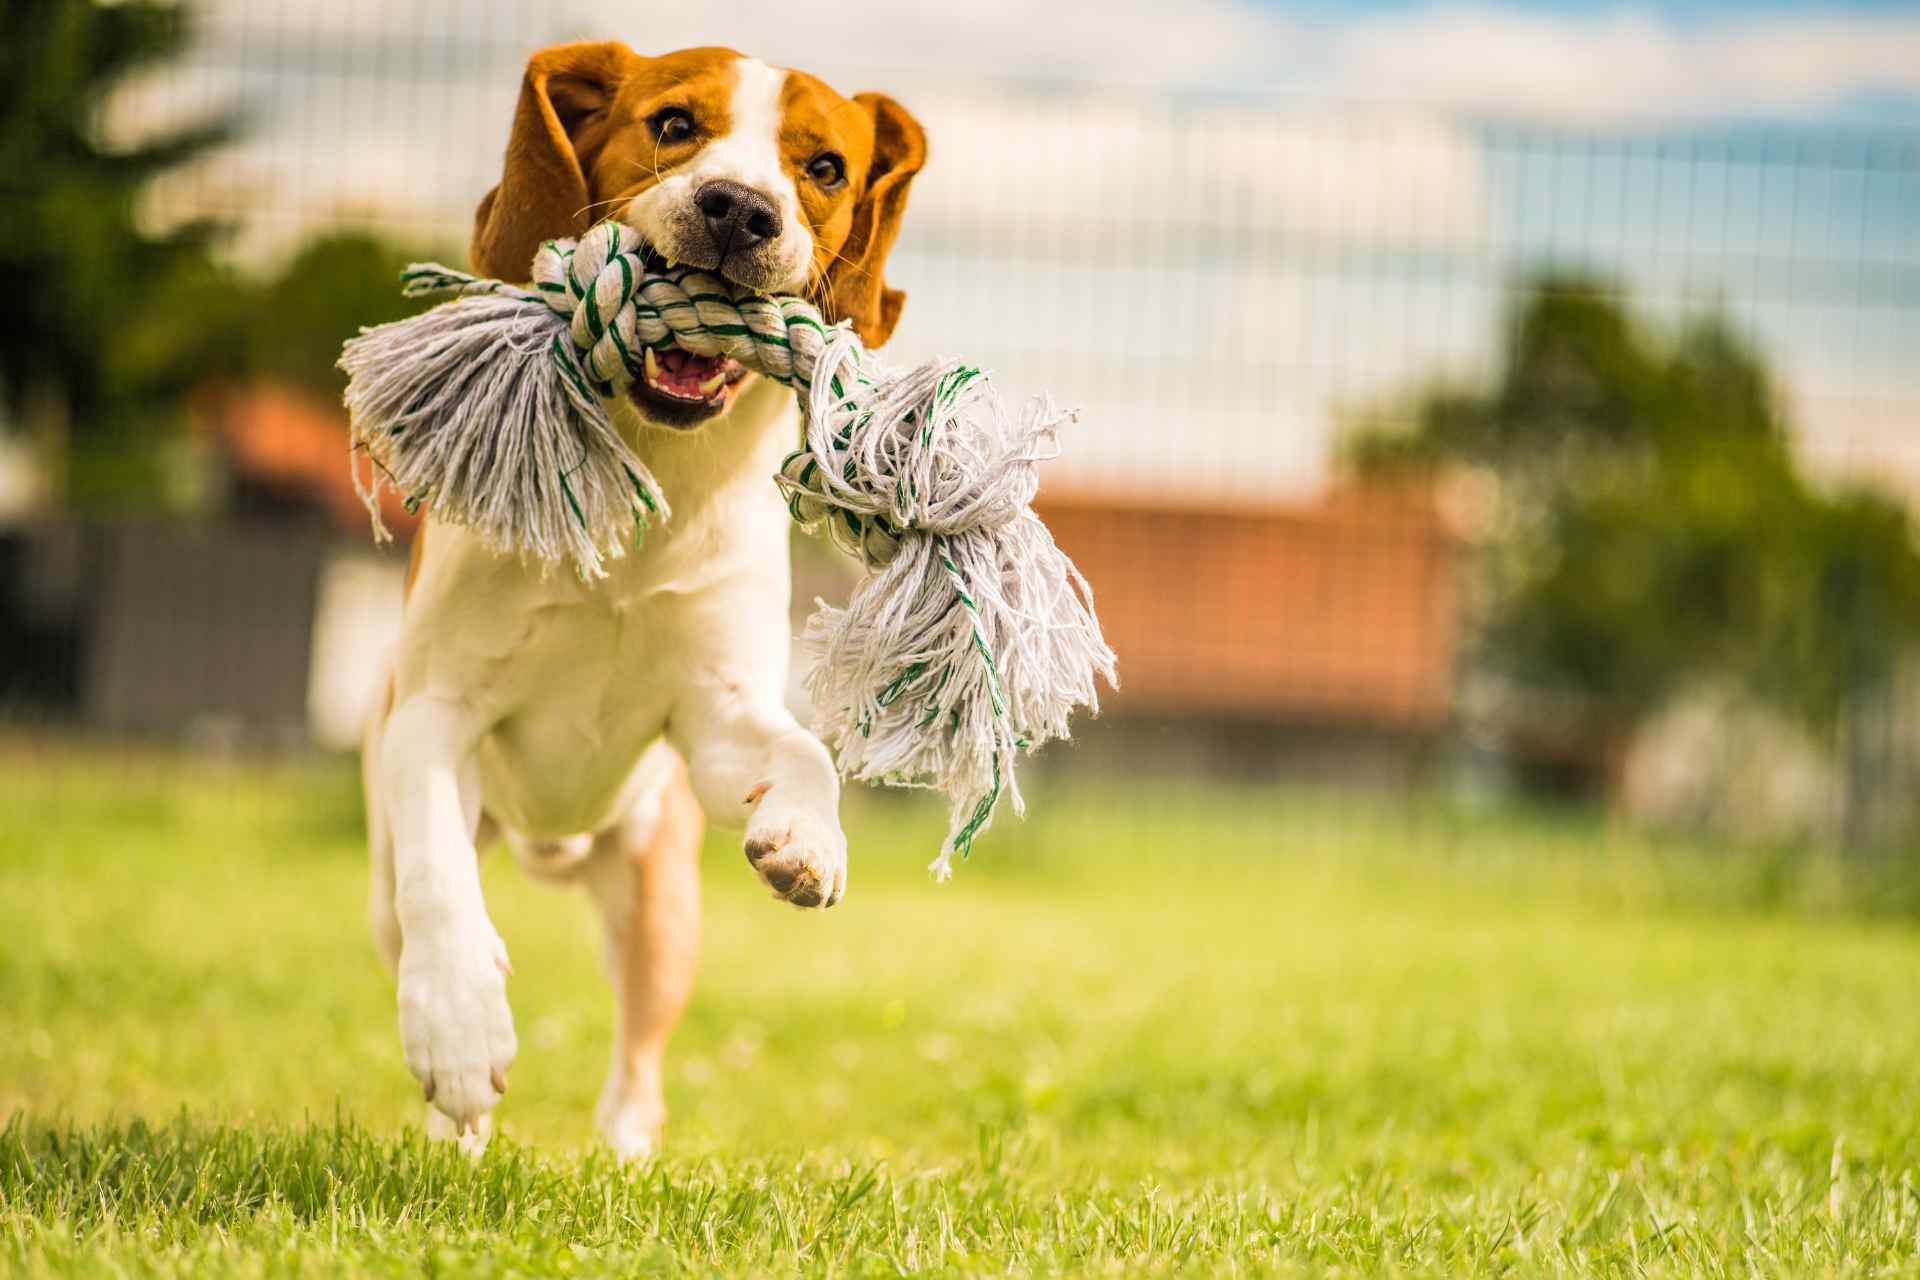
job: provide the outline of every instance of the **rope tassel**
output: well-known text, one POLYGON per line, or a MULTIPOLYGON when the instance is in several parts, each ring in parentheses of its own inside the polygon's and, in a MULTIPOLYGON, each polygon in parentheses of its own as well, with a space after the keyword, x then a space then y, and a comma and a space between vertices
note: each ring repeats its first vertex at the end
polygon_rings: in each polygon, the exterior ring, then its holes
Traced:
POLYGON ((644 243, 626 226, 604 222, 580 238, 543 244, 525 288, 422 263, 403 274, 406 293, 458 292, 460 300, 350 339, 342 356, 354 445, 372 461, 353 470, 379 536, 378 495, 391 484, 413 505, 431 499, 437 517, 473 527, 489 545, 595 577, 670 508, 644 463, 609 420, 604 402, 639 378, 647 349, 730 357, 798 393, 804 438, 775 477, 796 522, 820 527, 870 570, 844 609, 821 604, 803 638, 816 661, 807 683, 843 775, 856 780, 943 788, 953 800, 949 833, 932 868, 943 877, 989 823, 1003 793, 1020 812, 1016 757, 1067 733, 1074 708, 1098 709, 1095 676, 1115 684, 1114 659, 1093 613, 1091 589, 1031 510, 1039 462, 1055 456, 1061 415, 1042 397, 1014 420, 979 369, 946 360, 903 371, 884 367, 845 326, 830 327, 804 299, 746 295, 719 277, 690 267, 649 273, 644 243))

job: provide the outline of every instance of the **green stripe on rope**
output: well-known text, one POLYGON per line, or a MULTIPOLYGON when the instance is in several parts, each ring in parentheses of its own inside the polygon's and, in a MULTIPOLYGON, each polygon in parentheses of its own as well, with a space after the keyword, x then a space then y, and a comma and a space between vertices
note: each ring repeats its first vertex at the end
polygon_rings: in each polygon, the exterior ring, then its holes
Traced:
POLYGON ((1018 754, 1064 734, 1072 708, 1095 703, 1094 679, 1113 670, 1082 581, 1030 512, 1035 459, 1049 455, 1060 416, 1043 402, 1016 421, 977 366, 948 360, 909 370, 889 369, 802 298, 746 296, 722 277, 689 266, 649 273, 646 249, 632 229, 604 223, 579 239, 544 243, 524 287, 424 263, 401 276, 408 295, 447 291, 466 297, 465 310, 437 309, 353 338, 343 356, 355 440, 374 468, 354 479, 371 503, 389 482, 415 506, 431 493, 436 519, 471 524, 493 546, 550 561, 568 559, 589 579, 671 511, 643 458, 609 418, 606 403, 645 373, 645 353, 678 347, 704 357, 726 357, 796 391, 804 435, 775 478, 793 520, 827 532, 870 571, 845 608, 824 608, 808 625, 807 646, 823 658, 807 677, 822 729, 846 777, 944 786, 953 800, 938 871, 968 854, 1005 795, 1019 796, 1012 773, 1018 754), (488 397, 511 411, 461 403, 463 393, 488 397))

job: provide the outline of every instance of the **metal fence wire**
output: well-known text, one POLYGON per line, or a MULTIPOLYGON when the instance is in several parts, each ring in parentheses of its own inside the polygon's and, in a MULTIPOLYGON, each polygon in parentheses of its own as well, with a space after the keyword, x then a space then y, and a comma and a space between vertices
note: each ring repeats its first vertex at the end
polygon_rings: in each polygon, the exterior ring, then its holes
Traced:
MULTIPOLYGON (((864 65, 854 42, 816 72, 840 89, 890 91, 926 125, 932 149, 886 275, 910 296, 894 348, 901 359, 965 352, 1017 393, 1045 390, 1082 411, 1047 486, 1123 613, 1141 630, 1140 714, 1245 724, 1249 711, 1341 744, 1350 757, 1402 738, 1429 746, 1458 726, 1450 613, 1467 588, 1407 565, 1435 563, 1433 510, 1327 505, 1341 484, 1339 440, 1358 415, 1395 412, 1419 386, 1487 384, 1497 376, 1519 300, 1541 269, 1572 269, 1658 330, 1714 311, 1764 355, 1806 465, 1823 480, 1865 479, 1907 496, 1920 487, 1920 137, 1900 130, 1670 120, 1609 130, 1291 95, 1172 93, 1078 81, 969 78, 929 65, 864 65), (1100 513, 1175 510, 1197 521, 1157 538, 1103 534, 1100 513), (1190 605, 1156 615, 1135 571, 1149 562, 1159 582, 1188 579, 1190 605), (1213 613, 1229 635, 1151 658, 1154 644, 1213 613), (1284 511, 1292 526, 1227 527, 1284 511), (1284 618, 1312 615, 1312 632, 1286 632, 1284 618), (1237 565, 1209 555, 1209 548, 1241 547, 1237 565)), ((522 67, 531 49, 567 38, 622 36, 647 53, 646 23, 603 6, 226 0, 199 8, 188 56, 151 72, 109 108, 107 128, 127 132, 238 107, 246 124, 239 141, 155 185, 144 214, 157 223, 210 215, 234 224, 233 255, 264 270, 319 232, 357 227, 420 250, 461 256, 475 203, 496 179, 522 67)), ((1850 772, 1890 795, 1912 778, 1903 698, 1849 728, 1846 753, 1871 757, 1850 772)), ((782 62, 737 21, 715 37, 782 62)), ((1404 776, 1397 747, 1360 772, 1404 776)))
MULTIPOLYGON (((1802 448, 1822 465, 1853 473, 1886 470, 1920 485, 1920 434, 1911 430, 1920 393, 1920 137, 1905 131, 1675 122, 1607 133, 1318 98, 1174 95, 1088 84, 963 80, 925 67, 809 66, 847 92, 874 87, 897 95, 926 125, 933 149, 888 274, 912 296, 897 341, 904 355, 965 349, 1019 390, 1048 388, 1091 424, 1058 470, 1106 487, 1264 500, 1321 485, 1341 411, 1423 378, 1484 376, 1494 363, 1513 292, 1543 265, 1580 268, 1660 321, 1718 308, 1757 340, 1789 390, 1802 448)), ((624 35, 646 52, 645 34, 587 6, 498 3, 316 6, 252 0, 204 7, 195 48, 117 106, 123 127, 240 107, 248 124, 241 143, 161 185, 150 203, 157 219, 214 213, 241 227, 240 252, 270 259, 320 228, 365 227, 404 243, 460 253, 477 199, 497 178, 520 71, 531 49, 563 39, 624 35)), ((753 52, 748 29, 718 32, 753 52)))

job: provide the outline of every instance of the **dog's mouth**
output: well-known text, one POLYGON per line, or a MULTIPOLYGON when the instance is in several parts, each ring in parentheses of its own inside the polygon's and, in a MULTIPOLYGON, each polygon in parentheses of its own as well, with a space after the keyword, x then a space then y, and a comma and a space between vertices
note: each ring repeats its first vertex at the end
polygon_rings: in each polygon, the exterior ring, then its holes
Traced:
MULTIPOLYGON (((682 429, 694 427, 727 410, 749 370, 731 357, 699 355, 674 346, 659 350, 649 348, 644 352, 642 376, 630 385, 629 395, 650 421, 682 429)), ((667 265, 657 254, 649 253, 647 266, 660 271, 667 265)))
POLYGON ((675 427, 690 427, 726 411, 749 370, 731 358, 696 355, 675 346, 659 351, 649 348, 644 355, 642 377, 630 385, 629 394, 651 420, 675 427))

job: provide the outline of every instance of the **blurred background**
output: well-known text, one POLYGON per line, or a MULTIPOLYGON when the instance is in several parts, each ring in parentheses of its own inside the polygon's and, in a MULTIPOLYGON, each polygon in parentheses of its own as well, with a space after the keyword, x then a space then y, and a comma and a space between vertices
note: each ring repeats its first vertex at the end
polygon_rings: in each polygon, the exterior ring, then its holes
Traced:
MULTIPOLYGON (((1248 0, 636 5, 600 0, 0 0, 0 1197, 0 1273, 347 1273, 822 1272, 1537 1274, 1911 1273, 1919 1233, 1920 547, 1920 14, 1911 0, 1248 0), (463 261, 473 207, 497 177, 524 60, 542 44, 591 36, 654 51, 718 42, 905 102, 932 142, 886 275, 909 295, 894 357, 959 354, 1082 412, 1041 484, 1041 512, 1093 584, 1124 686, 1021 771, 1030 817, 1001 816, 947 886, 927 883, 945 806, 927 793, 847 792, 853 892, 826 916, 772 905, 727 833, 708 839, 701 983, 667 1060, 668 1156, 641 1178, 543 1154, 589 1143, 612 1022, 592 911, 493 856, 482 865, 490 916, 512 951, 519 1050, 495 1159, 460 1177, 413 1147, 423 1108, 394 1036, 394 988, 364 930, 366 856, 353 746, 396 626, 406 546, 376 548, 350 482, 336 353, 356 328, 404 315, 395 276, 410 258, 463 261)), ((849 585, 845 561, 796 535, 796 615, 849 585)))
MULTIPOLYGON (((900 6, 239 0, 173 4, 6 0, 0 77, 0 724, 29 767, 42 747, 127 740, 220 754, 348 751, 393 629, 405 549, 376 550, 349 481, 336 351, 356 327, 404 315, 394 274, 411 257, 462 261, 473 205, 495 180, 523 60, 543 43, 615 35, 644 52, 717 42, 903 100, 926 125, 933 149, 887 275, 911 296, 894 354, 967 353, 1019 394, 1046 390, 1083 413, 1042 487, 1043 514, 1093 583, 1125 687, 1040 769, 1083 777, 1220 778, 1325 791, 1334 824, 1433 797, 1476 806, 1565 805, 1641 831, 1705 833, 1728 842, 1898 854, 1920 829, 1920 567, 1910 503, 1920 491, 1920 17, 1889 5, 1306 3, 900 6)), ((845 588, 827 552, 801 543, 799 600, 845 588)))

